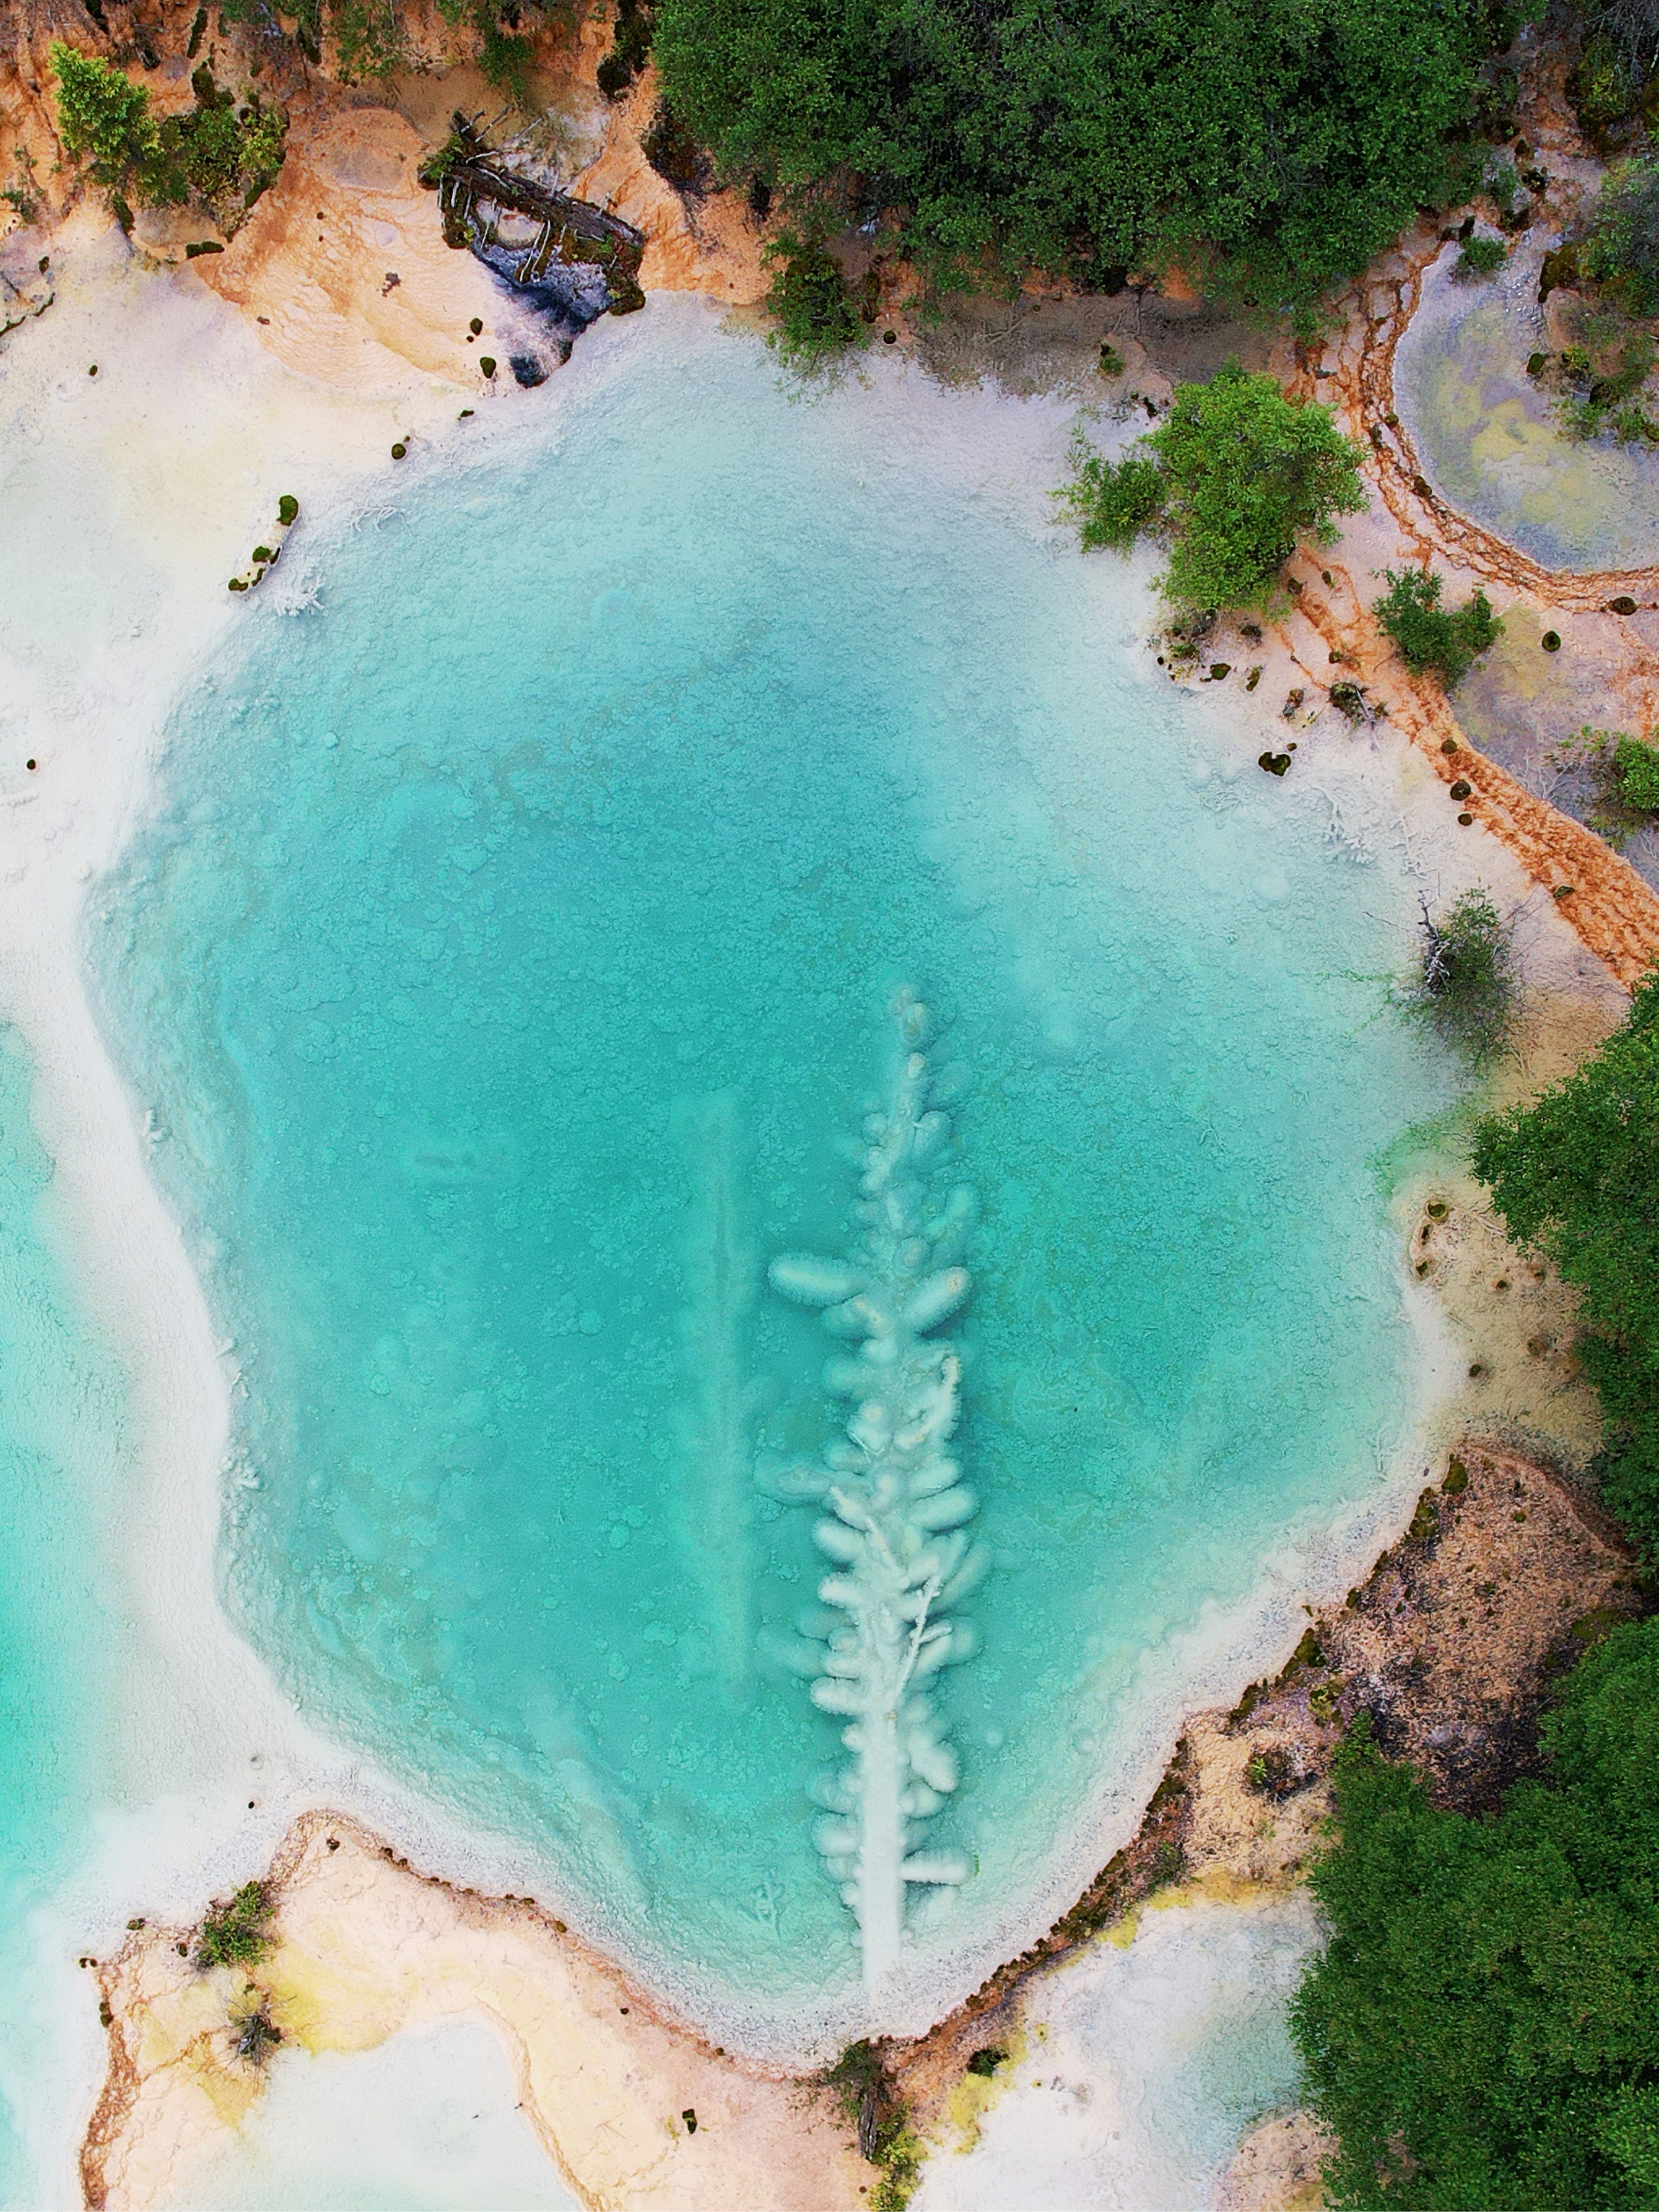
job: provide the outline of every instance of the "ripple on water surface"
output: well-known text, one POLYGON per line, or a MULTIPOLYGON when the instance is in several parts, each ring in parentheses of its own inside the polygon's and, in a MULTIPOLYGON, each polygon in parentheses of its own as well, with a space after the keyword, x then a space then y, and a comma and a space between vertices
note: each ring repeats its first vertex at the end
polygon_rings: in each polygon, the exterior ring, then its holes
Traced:
POLYGON ((977 1876, 912 1906, 915 1965, 973 1959, 1018 1918, 1106 1781, 1127 1777, 1147 1713, 1167 1723, 1144 1664, 1212 1605, 1246 1601, 1270 1553, 1375 1484, 1378 1440, 1400 1418, 1407 1340, 1371 1154, 1442 1094, 1365 984, 1411 908, 1404 881, 1287 820, 1283 793, 1195 781, 1179 701, 1152 687, 1130 631, 1145 610, 1119 565, 1080 561, 1031 509, 1030 471, 1060 470, 1064 426, 1024 410, 876 382, 792 405, 761 351, 682 307, 659 334, 597 349, 538 428, 329 554, 322 612, 295 620, 262 608, 175 730, 161 814, 117 887, 96 949, 112 1020, 247 1366, 246 1483, 234 1486, 228 1542, 234 1604, 312 1711, 471 1814, 529 1838, 588 1919, 709 2005, 796 2023, 854 2003, 852 1924, 813 1850, 806 1778, 834 1753, 836 1726, 770 1659, 823 1572, 805 1514, 751 1487, 755 1454, 817 1455, 846 1417, 823 1395, 822 1328, 764 1287, 775 1251, 844 1249, 851 1181, 843 1145, 885 1072, 896 979, 927 993, 969 1076, 956 1170, 979 1191, 960 1444, 997 1565, 968 1605, 984 1645, 939 1691, 964 1777, 929 1840, 975 1855, 977 1876))

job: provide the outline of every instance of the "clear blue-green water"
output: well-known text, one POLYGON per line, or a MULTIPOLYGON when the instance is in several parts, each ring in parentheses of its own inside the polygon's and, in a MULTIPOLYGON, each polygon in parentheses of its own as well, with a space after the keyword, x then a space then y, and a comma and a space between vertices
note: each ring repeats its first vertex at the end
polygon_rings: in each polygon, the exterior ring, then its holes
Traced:
POLYGON ((823 1571, 804 1514, 750 1488, 756 1454, 817 1451, 843 1418, 822 1389, 823 1331, 763 1286, 770 1254, 844 1243, 850 1175, 837 1147, 884 1073, 896 980, 930 996, 974 1085, 960 1111, 961 1171, 980 1194, 961 1449, 998 1565, 969 1604, 985 1646, 941 1691, 965 1779, 929 1838, 977 1854, 977 1877, 913 1915, 917 1974, 969 1959, 1020 1915, 1181 1694, 1147 1687, 1147 1656, 1250 1595, 1284 1545, 1368 1494, 1407 1412, 1409 1346, 1374 1154, 1445 1096, 1443 1075, 1376 1012, 1413 900, 1389 864, 1364 865, 1275 781, 1198 781, 1206 742, 1133 639, 1146 606, 1125 568, 1079 557, 1030 495, 1032 470, 1062 470, 1063 422, 875 377, 795 404, 764 354, 690 303, 653 303, 653 327, 590 338, 565 382, 479 453, 398 477, 397 511, 311 550, 323 604, 297 618, 258 601, 173 728, 158 814, 99 906, 90 945, 107 1018, 246 1373, 239 1470, 228 1488, 224 1565, 231 1607, 319 1725, 358 1743, 465 1819, 517 1838, 577 1917, 712 2011, 783 2025, 854 2005, 853 1929, 812 1850, 805 1779, 832 1753, 834 1727, 769 1656, 823 1571))
POLYGON ((108 1530, 126 1457, 125 1379, 82 1312, 54 1205, 54 1167, 31 1121, 33 1072, 13 1031, 0 1029, 0 2203, 40 2204, 41 2146, 30 2135, 54 2052, 46 2023, 58 1999, 51 1984, 59 1943, 39 1942, 40 1917, 87 1853, 95 1808, 107 1802, 117 1752, 118 1648, 108 1530))

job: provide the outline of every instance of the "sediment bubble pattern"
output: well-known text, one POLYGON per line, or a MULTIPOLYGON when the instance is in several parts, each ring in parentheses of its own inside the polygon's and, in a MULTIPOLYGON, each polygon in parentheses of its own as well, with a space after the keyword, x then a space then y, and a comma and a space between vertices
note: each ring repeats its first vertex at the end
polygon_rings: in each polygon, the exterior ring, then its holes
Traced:
POLYGON ((816 1778, 811 1792, 823 1808, 813 1837, 859 1925, 866 1990, 878 1998, 899 1960, 907 1887, 960 1884, 972 1874, 972 1859, 958 1849, 921 1849, 927 1822, 957 1789, 961 1769, 929 1688, 941 1668, 973 1656, 979 1640, 971 1624, 946 1615, 983 1578, 991 1554, 966 1532, 978 1504, 947 1449, 957 1420, 962 1362, 953 1344, 933 1334, 964 1304, 972 1284, 960 1257, 975 1213, 967 1187, 935 1188, 951 1139, 949 1073, 937 1077, 923 1048, 933 1024, 928 1009, 907 992, 895 1004, 903 1054, 884 1107, 868 1115, 855 1219, 860 1232, 850 1260, 781 1255, 768 1270, 774 1289, 797 1303, 822 1308, 824 1327, 860 1348, 829 1361, 826 1386, 854 1403, 845 1438, 830 1446, 822 1465, 787 1468, 767 1478, 775 1495, 823 1503, 814 1540, 836 1565, 817 1588, 823 1612, 801 1621, 814 1705, 848 1723, 842 1737, 852 1762, 816 1778))

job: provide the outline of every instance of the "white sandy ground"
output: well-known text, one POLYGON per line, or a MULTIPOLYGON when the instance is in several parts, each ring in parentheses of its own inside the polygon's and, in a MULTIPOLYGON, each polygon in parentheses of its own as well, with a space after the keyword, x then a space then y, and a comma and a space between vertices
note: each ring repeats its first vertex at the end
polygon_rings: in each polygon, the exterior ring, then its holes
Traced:
MULTIPOLYGON (((42 1971, 61 2002, 42 2031, 39 2070, 15 2087, 52 2203, 76 2203, 73 2152, 103 2069, 104 2046, 74 1954, 112 1950, 133 1912, 192 1919, 207 1894, 263 1867, 294 1815, 320 1802, 351 1808, 455 1878, 525 1890, 536 1880, 522 1855, 470 1835, 309 1732, 219 1610, 214 1567, 217 1492, 235 1381, 234 1347, 216 1346, 200 1288, 146 1170, 142 1105, 125 1096, 92 1024, 77 954, 80 903, 144 805, 158 734, 180 685, 240 611, 223 589, 289 490, 316 531, 394 495, 388 445, 411 432, 428 450, 558 404, 564 382, 481 408, 477 424, 456 428, 458 389, 436 374, 362 383, 310 381, 256 342, 257 331, 189 271, 140 275, 117 235, 85 217, 54 240, 58 304, 5 341, 0 387, 0 1012, 23 1032, 39 1069, 38 1108, 94 1316, 125 1353, 134 1385, 132 1486, 116 1513, 114 1571, 137 1625, 119 1728, 121 1811, 101 1813, 89 1861, 39 1928, 42 1971)), ((1242 801, 1299 807, 1314 833, 1402 853, 1432 898, 1479 878, 1518 909, 1533 972, 1547 988, 1595 982, 1601 970, 1492 837, 1450 827, 1440 788, 1423 759, 1387 731, 1357 738, 1331 710, 1300 738, 1295 775, 1272 787, 1254 766, 1293 671, 1267 651, 1257 720, 1234 682, 1206 692, 1191 738, 1191 773, 1236 781, 1242 801)), ((1407 1291, 1421 1346, 1419 1437, 1342 1523, 1278 1561, 1257 1603, 1148 1658, 1146 1692, 1168 1722, 1028 1912, 1035 1932, 1134 1826, 1185 1709, 1227 1696, 1294 1642, 1305 1597, 1334 1595, 1407 1517, 1429 1433, 1455 1428, 1459 1352, 1426 1292, 1407 1291)), ((905 390, 918 408, 960 410, 963 468, 971 474, 973 440, 999 431, 987 476, 1006 477, 1010 454, 1039 470, 1028 501, 1035 529, 1061 467, 1069 408, 1061 402, 946 397, 910 378, 905 390)), ((575 386, 603 377, 611 348, 659 343, 650 308, 629 325, 600 325, 562 376, 575 386)), ((266 592, 304 600, 304 523, 266 592)), ((1267 928, 1287 887, 1266 875, 1257 887, 1267 928)))
POLYGON ((469 2212, 488 2203, 494 2212, 580 2212, 580 2201, 559 2179, 523 2112, 505 2051, 495 2036, 478 2021, 458 2020, 398 2033, 368 2052, 284 2051, 273 2057, 264 2096, 240 2128, 171 2198, 172 2212, 469 2212))
POLYGON ((1242 2136, 1277 2107, 1295 2101, 1296 2071, 1285 2024, 1285 2006, 1318 1933, 1311 1899, 1300 1888, 1231 1900, 1199 1896, 1158 1905, 1083 1948, 1063 1969, 1036 1984, 1023 2008, 1009 2059, 978 2095, 961 2098, 955 2148, 948 2142, 928 2162, 912 2212, 1193 2212, 1212 2203, 1242 2136))

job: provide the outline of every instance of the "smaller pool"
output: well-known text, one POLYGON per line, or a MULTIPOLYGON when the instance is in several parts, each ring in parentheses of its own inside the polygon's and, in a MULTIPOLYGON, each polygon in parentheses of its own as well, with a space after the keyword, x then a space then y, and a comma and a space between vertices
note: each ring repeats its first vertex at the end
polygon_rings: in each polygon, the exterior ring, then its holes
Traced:
POLYGON ((1026 2017, 1033 2030, 967 2155, 937 2154, 927 2163, 914 2212, 1189 2212, 1214 2203, 1223 2172, 1242 2140, 1260 2121, 1298 2102, 1300 2070, 1288 2033, 1288 2005, 1318 1936, 1315 1907, 1306 1889, 1240 1905, 1201 1898, 1146 1912, 1127 1944, 1109 1938, 1079 1956, 1034 1996, 1026 2017))
POLYGON ((168 2198, 171 2212, 463 2212, 487 2204, 495 2212, 580 2212, 580 2202, 565 2185, 538 2140, 515 2091, 510 2062, 498 2039, 478 2020, 458 2019, 400 2033, 377 2048, 362 2052, 283 2051, 273 2058, 267 2091, 222 2149, 168 2198))
POLYGON ((1425 278, 1420 307, 1398 346, 1394 376, 1395 406, 1416 447, 1425 473, 1449 502, 1547 568, 1595 572, 1659 563, 1659 453, 1619 446, 1609 438, 1580 443, 1565 437, 1555 426, 1550 394, 1526 375, 1527 358, 1547 345, 1543 313, 1536 301, 1542 244, 1526 243, 1494 280, 1461 283, 1452 276, 1457 253, 1449 246, 1425 278))

